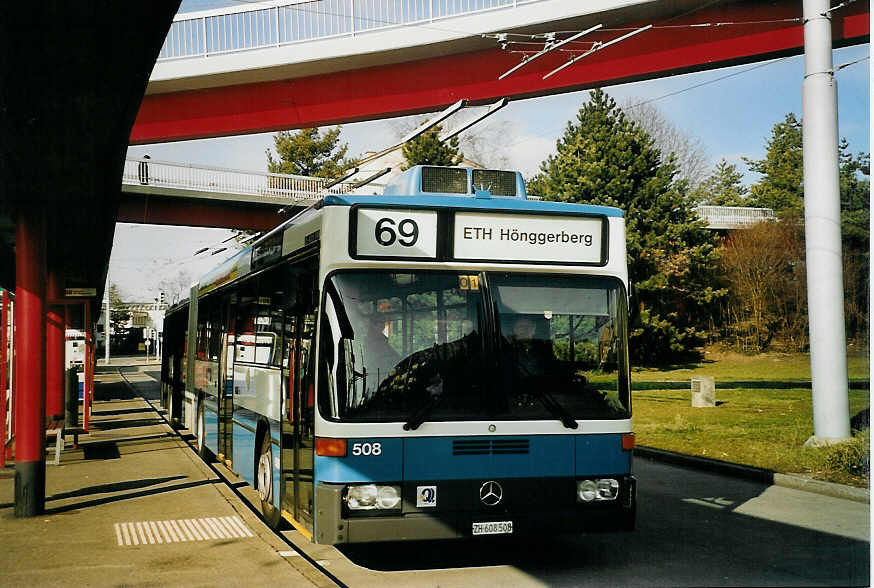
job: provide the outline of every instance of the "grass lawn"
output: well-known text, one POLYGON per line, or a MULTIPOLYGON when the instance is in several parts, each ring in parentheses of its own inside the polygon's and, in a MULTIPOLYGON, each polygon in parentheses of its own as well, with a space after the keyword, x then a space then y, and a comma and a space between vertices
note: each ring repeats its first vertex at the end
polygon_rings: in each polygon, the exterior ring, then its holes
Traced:
MULTIPOLYGON (((632 381, 644 381, 687 380, 694 375, 712 375, 718 380, 747 381, 755 380, 775 381, 810 380, 809 354, 799 353, 766 353, 750 356, 739 353, 707 350, 703 361, 693 364, 660 368, 632 368, 632 381)), ((867 352, 851 352, 847 355, 849 379, 856 380, 869 378, 869 357, 867 352)))
MULTIPOLYGON (((783 473, 797 473, 828 481, 867 487, 868 474, 846 464, 860 462, 859 453, 869 454, 868 432, 851 447, 807 448, 802 445, 813 433, 811 390, 801 388, 779 389, 747 389, 718 389, 715 394, 719 406, 712 408, 691 408, 689 390, 637 390, 633 392, 634 427, 638 444, 693 455, 764 468, 783 473), (856 451, 855 458, 847 458, 846 453, 856 451)), ((633 381, 684 380, 695 374, 714 375, 718 381, 743 380, 779 381, 809 379, 808 356, 803 354, 765 354, 753 357, 713 352, 700 364, 670 369, 650 369, 634 370, 633 381)), ((869 407, 869 390, 849 390, 850 417, 869 407)), ((858 355, 850 358, 850 378, 868 379, 868 357, 858 355)))

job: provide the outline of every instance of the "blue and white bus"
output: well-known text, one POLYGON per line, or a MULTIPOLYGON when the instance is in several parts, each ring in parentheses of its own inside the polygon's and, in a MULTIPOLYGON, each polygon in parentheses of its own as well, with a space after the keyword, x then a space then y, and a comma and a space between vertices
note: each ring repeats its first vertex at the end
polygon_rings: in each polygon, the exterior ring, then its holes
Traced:
POLYGON ((627 333, 628 296, 624 219, 619 209, 528 199, 520 173, 507 171, 417 166, 398 176, 381 195, 330 195, 259 239, 193 285, 189 300, 173 309, 165 320, 164 399, 172 416, 196 434, 199 450, 214 454, 258 490, 265 519, 275 527, 283 517, 308 538, 321 544, 633 529, 636 506, 627 333))

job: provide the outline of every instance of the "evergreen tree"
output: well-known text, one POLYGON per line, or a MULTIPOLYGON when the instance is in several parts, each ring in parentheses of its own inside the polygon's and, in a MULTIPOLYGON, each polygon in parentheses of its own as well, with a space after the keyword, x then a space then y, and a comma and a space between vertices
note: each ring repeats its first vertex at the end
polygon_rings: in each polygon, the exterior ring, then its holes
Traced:
POLYGON ((800 217, 803 213, 803 173, 802 150, 802 130, 800 122, 793 113, 788 113, 783 121, 774 125, 767 147, 765 158, 761 160, 744 159, 751 171, 762 174, 763 178, 756 184, 751 187, 748 206, 770 208, 780 217, 800 217))
POLYGON ((123 309, 124 303, 122 299, 120 291, 115 283, 111 283, 109 292, 110 308, 110 323, 112 330, 116 333, 124 333, 127 329, 126 325, 131 316, 129 311, 123 309))
POLYGON ((870 182, 867 177, 870 173, 870 154, 858 154, 854 157, 849 151, 847 140, 843 138, 839 146, 840 156, 840 166, 839 175, 841 202, 841 216, 842 234, 845 246, 867 251, 869 246, 870 192, 870 182))
MULTIPOLYGON (((866 176, 870 175, 869 154, 851 155, 846 139, 842 139, 839 146, 839 174, 841 206, 841 222, 845 299, 845 310, 848 337, 862 340, 867 333, 868 312, 869 254, 870 183, 866 176)), ((801 123, 789 112, 783 121, 774 125, 763 160, 745 160, 752 170, 763 174, 763 178, 750 188, 749 205, 773 208, 779 217, 800 222, 803 217, 803 160, 801 123)))
POLYGON ((569 122, 552 155, 541 164, 541 171, 529 184, 530 190, 549 200, 614 206, 625 210, 628 259, 630 278, 637 289, 636 314, 632 323, 631 349, 636 361, 651 362, 673 361, 696 354, 696 347, 701 344, 703 331, 715 309, 712 303, 725 292, 713 287, 716 263, 715 236, 707 232, 694 213, 686 181, 674 182, 677 167, 673 157, 663 161, 651 138, 624 115, 613 99, 599 89, 592 92, 590 101, 579 110, 575 122, 569 122))
POLYGON ((464 156, 459 150, 459 144, 457 135, 442 143, 439 139, 439 134, 442 129, 440 125, 436 125, 403 145, 402 152, 406 162, 402 169, 406 170, 416 165, 453 166, 458 165, 464 156))
POLYGON ((847 141, 843 139, 840 145, 840 165, 839 176, 841 200, 841 227, 843 247, 843 270, 845 294, 845 307, 846 325, 848 337, 859 342, 865 341, 868 331, 869 314, 870 254, 870 182, 868 178, 870 171, 869 154, 858 154, 854 157, 849 151, 847 141))
POLYGON ((748 206, 746 196, 748 189, 742 183, 743 174, 739 172, 734 164, 730 164, 723 158, 715 167, 713 172, 706 178, 701 183, 694 191, 693 196, 694 201, 701 205, 726 206, 748 206))
POLYGON ((273 153, 267 149, 268 172, 327 178, 336 178, 355 165, 355 160, 346 158, 348 148, 346 144, 340 144, 340 126, 322 133, 317 128, 308 128, 297 131, 279 131, 273 138, 278 159, 274 159, 273 153))

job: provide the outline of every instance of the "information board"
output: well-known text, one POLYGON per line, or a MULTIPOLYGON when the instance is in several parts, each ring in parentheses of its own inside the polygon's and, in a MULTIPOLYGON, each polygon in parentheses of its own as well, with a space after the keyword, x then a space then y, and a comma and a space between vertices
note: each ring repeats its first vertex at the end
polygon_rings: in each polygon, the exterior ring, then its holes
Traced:
POLYGON ((356 225, 355 248, 353 254, 364 257, 394 257, 428 259, 437 258, 437 211, 389 209, 358 208, 356 213, 356 225))
POLYGON ((604 237, 606 220, 602 217, 579 217, 469 212, 456 212, 454 220, 453 255, 454 259, 536 262, 573 263, 598 265, 606 262, 606 251, 604 237))

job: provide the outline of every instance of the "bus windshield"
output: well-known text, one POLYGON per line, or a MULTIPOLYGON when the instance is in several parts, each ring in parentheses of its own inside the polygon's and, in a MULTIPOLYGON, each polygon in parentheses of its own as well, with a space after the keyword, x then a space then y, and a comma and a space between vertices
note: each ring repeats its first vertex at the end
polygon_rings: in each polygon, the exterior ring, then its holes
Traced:
POLYGON ((576 428, 575 419, 622 419, 630 417, 625 294, 619 279, 572 275, 541 275, 517 273, 395 272, 371 270, 336 274, 328 280, 321 343, 320 410, 327 419, 350 422, 404 422, 413 429, 425 421, 557 419, 570 428, 576 428))

